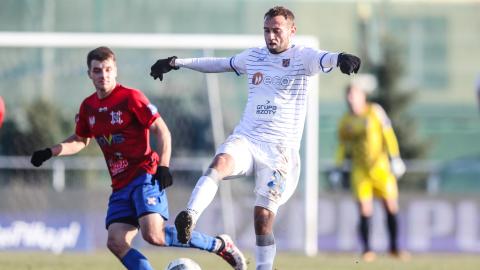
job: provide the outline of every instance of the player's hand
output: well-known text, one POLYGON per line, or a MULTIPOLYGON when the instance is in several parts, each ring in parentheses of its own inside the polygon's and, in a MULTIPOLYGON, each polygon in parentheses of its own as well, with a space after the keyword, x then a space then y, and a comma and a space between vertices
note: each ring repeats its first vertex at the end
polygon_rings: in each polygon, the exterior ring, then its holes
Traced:
POLYGON ((359 69, 361 65, 361 61, 360 58, 354 55, 349 54, 345 53, 340 53, 338 56, 337 63, 337 67, 340 67, 341 72, 349 75, 352 73, 358 73, 359 69))
POLYGON ((397 179, 401 177, 405 174, 406 170, 406 167, 403 161, 400 157, 396 157, 391 159, 390 164, 391 170, 397 179))
POLYGON ((31 164, 36 167, 40 167, 42 164, 42 163, 46 161, 52 157, 52 152, 50 148, 46 148, 46 149, 36 151, 32 154, 31 159, 31 164))
POLYGON ((169 167, 163 166, 159 166, 157 169, 156 173, 153 175, 152 182, 153 186, 155 183, 155 181, 158 181, 159 186, 159 190, 162 190, 172 185, 173 183, 172 175, 171 174, 169 170, 169 167))
POLYGON ((160 81, 164 80, 163 79, 163 74, 168 72, 172 70, 173 69, 177 70, 179 68, 174 66, 175 59, 177 59, 177 57, 176 56, 172 56, 167 58, 157 60, 155 64, 151 66, 151 70, 150 75, 151 76, 155 79, 159 78, 160 81))

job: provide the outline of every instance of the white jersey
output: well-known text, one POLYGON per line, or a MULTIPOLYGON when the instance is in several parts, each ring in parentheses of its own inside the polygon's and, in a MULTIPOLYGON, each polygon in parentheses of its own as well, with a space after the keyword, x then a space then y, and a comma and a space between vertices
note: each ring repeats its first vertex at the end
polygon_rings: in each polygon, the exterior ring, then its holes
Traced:
POLYGON ((304 126, 308 94, 307 91, 308 77, 321 71, 328 72, 336 65, 337 54, 300 46, 294 46, 286 51, 279 54, 271 54, 266 47, 248 49, 230 59, 230 65, 238 75, 247 74, 249 90, 247 104, 240 123, 235 128, 234 133, 243 135, 257 142, 270 143, 290 148, 299 149, 304 126))

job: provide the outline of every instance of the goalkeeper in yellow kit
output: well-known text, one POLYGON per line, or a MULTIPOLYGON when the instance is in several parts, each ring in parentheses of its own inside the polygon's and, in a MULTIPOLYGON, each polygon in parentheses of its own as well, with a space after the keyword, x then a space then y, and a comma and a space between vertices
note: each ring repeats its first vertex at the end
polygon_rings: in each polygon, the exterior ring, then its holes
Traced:
POLYGON ((369 238, 370 221, 373 211, 373 196, 381 199, 386 210, 387 216, 387 222, 390 244, 389 251, 391 255, 400 258, 405 258, 408 254, 399 251, 397 243, 397 226, 398 198, 397 177, 401 177, 405 171, 405 166, 400 156, 397 140, 389 119, 382 107, 375 103, 367 102, 365 91, 361 83, 352 83, 347 88, 346 95, 349 111, 341 118, 338 129, 339 144, 336 157, 336 164, 337 170, 334 170, 330 176, 332 181, 338 181, 341 174, 340 170, 347 159, 351 159, 351 188, 359 206, 360 215, 359 232, 363 247, 363 260, 368 261, 373 261, 377 255, 370 249, 369 238))

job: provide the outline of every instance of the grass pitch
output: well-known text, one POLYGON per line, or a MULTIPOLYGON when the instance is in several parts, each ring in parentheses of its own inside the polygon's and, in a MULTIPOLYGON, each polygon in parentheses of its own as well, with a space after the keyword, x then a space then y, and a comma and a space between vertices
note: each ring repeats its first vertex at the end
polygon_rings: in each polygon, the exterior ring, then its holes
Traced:
MULTIPOLYGON (((276 258, 275 270, 316 270, 320 269, 331 270, 455 270, 480 270, 480 256, 473 254, 468 255, 464 254, 425 254, 413 255, 410 261, 404 262, 380 255, 377 260, 371 263, 362 262, 356 254, 351 254, 323 253, 314 257, 306 257, 300 254, 279 252, 276 258)), ((30 253, 18 252, 0 252, 0 270, 101 270, 124 269, 120 262, 111 254, 107 251, 98 251, 91 253, 66 253, 59 255, 54 255, 50 253, 34 252, 30 253)), ((159 248, 157 249, 150 249, 144 252, 151 262, 154 268, 158 270, 163 270, 170 260, 181 257, 188 257, 200 264, 203 270, 230 270, 230 266, 217 256, 203 252, 183 249, 159 248)), ((253 259, 253 254, 249 253, 247 257, 251 262, 253 259)), ((251 263, 248 268, 254 270, 253 264, 251 263)))

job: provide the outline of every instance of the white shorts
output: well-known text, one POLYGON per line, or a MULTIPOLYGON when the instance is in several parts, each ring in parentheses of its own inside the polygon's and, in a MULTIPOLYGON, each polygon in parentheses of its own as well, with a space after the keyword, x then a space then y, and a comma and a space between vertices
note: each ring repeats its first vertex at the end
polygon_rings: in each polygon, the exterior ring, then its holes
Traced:
POLYGON ((254 205, 263 207, 275 213, 277 212, 279 206, 285 203, 292 195, 295 190, 298 183, 300 172, 300 160, 298 150, 289 148, 282 147, 272 144, 250 142, 246 136, 235 134, 229 136, 225 142, 219 148, 216 154, 225 153, 230 155, 234 161, 234 169, 231 175, 226 179, 235 177, 254 174, 255 178, 255 192, 258 196, 254 205))

